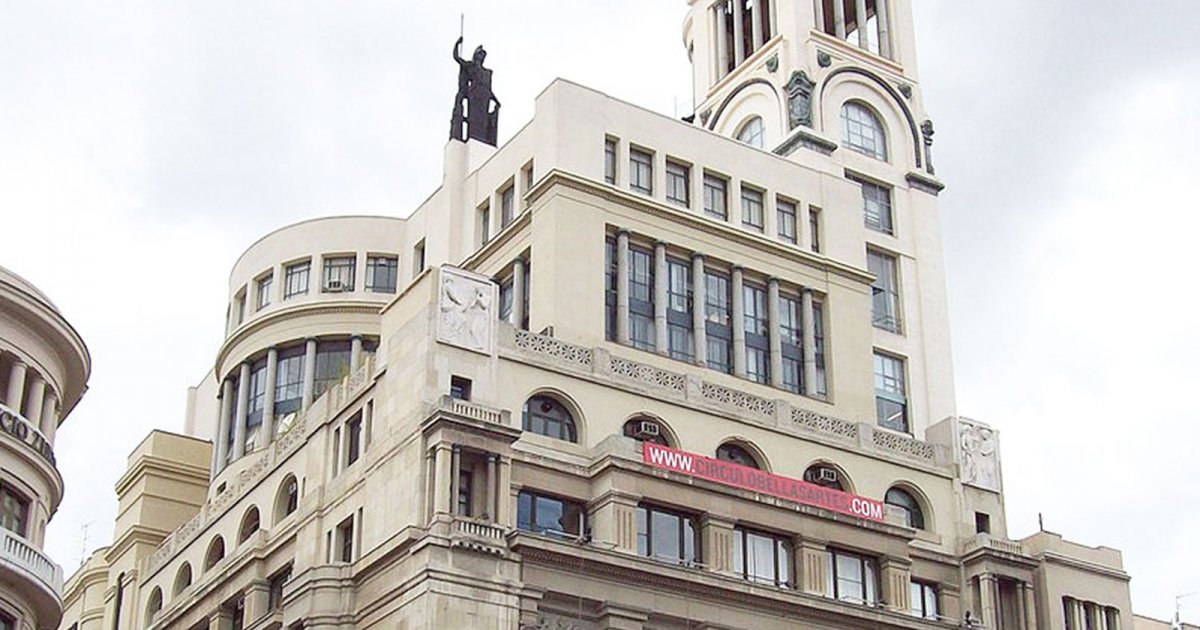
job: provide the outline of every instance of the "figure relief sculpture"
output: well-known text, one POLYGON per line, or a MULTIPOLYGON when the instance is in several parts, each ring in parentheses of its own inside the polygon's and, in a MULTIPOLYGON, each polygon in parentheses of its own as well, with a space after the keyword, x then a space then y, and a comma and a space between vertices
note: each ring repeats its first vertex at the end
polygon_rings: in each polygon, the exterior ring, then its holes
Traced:
POLYGON ((961 451, 962 478, 964 483, 987 490, 1000 491, 1000 478, 998 452, 998 441, 994 431, 986 427, 973 424, 961 423, 959 431, 959 443, 961 451))
POLYGON ((500 104, 492 90, 492 71, 483 65, 487 53, 482 46, 478 46, 470 59, 462 59, 461 54, 463 39, 460 35, 453 49, 453 57, 459 66, 458 87, 453 110, 450 138, 454 140, 466 141, 471 138, 496 147, 500 104))
POLYGON ((493 297, 494 285, 486 280, 481 280, 454 270, 443 268, 441 274, 441 286, 439 300, 438 341, 478 352, 490 354, 493 348, 492 326, 496 317, 494 311, 493 297))

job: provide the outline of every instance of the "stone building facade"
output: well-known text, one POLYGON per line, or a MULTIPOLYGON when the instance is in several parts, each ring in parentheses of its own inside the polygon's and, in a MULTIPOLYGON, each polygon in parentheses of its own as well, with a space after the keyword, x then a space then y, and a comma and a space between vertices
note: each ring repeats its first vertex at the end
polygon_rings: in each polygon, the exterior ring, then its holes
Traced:
POLYGON ((696 114, 680 122, 560 79, 538 94, 534 118, 498 149, 473 141, 446 144, 442 185, 407 218, 337 217, 286 226, 253 244, 233 266, 226 335, 210 375, 189 396, 186 437, 155 432, 135 452, 117 490, 122 506, 115 542, 68 582, 63 630, 350 628, 644 629, 889 628, 1119 629, 1132 623, 1127 576, 1117 550, 1079 546, 1047 531, 1014 540, 1005 521, 999 432, 958 414, 955 405, 931 126, 921 97, 909 0, 690 2, 682 33, 694 72, 696 114))

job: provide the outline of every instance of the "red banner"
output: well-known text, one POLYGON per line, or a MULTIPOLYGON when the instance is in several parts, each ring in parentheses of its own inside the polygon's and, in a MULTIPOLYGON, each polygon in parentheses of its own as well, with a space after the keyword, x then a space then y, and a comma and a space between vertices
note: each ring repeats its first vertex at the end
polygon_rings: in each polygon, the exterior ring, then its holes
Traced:
POLYGON ((882 502, 795 479, 769 473, 734 463, 698 455, 648 442, 643 442, 643 458, 645 463, 657 468, 669 470, 729 486, 745 489, 880 523, 885 520, 886 511, 882 502))

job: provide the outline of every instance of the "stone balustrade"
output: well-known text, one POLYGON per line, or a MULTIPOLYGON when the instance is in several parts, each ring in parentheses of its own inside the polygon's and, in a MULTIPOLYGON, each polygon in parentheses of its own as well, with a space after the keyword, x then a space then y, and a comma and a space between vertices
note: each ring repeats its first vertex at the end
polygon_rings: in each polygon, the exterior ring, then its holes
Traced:
POLYGON ((29 541, 13 532, 0 528, 0 563, 11 567, 40 583, 57 598, 61 598, 63 583, 63 573, 61 568, 29 541))

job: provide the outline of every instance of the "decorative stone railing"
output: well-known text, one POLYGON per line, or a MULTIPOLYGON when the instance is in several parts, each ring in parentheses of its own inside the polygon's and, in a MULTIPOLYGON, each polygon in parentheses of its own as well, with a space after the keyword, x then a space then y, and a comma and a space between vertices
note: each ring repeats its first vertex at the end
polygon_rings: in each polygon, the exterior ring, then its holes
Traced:
POLYGON ((56 467, 56 461, 52 446, 37 427, 18 412, 0 403, 0 432, 7 434, 23 444, 48 462, 52 467, 56 467))
POLYGON ((226 489, 203 505, 195 517, 172 532, 146 560, 144 570, 146 576, 161 568, 181 549, 188 545, 206 526, 223 515, 225 511, 279 464, 292 455, 306 440, 310 431, 320 426, 327 420, 343 410, 345 404, 359 394, 369 383, 374 370, 374 354, 365 354, 362 366, 329 389, 298 417, 294 424, 265 450, 247 455, 258 459, 227 482, 226 489))
POLYGON ((664 395, 709 406, 762 423, 773 423, 807 435, 857 448, 938 467, 949 467, 949 452, 946 448, 899 434, 876 429, 873 425, 848 421, 793 406, 788 400, 767 398, 705 380, 695 375, 672 371, 611 354, 605 349, 580 346, 548 336, 502 326, 501 347, 510 347, 518 358, 537 364, 549 365, 658 391, 664 395))
POLYGON ((0 528, 0 564, 9 565, 39 582, 57 597, 61 598, 63 579, 62 569, 47 556, 22 537, 13 532, 0 528))
POLYGON ((500 541, 504 540, 506 529, 491 523, 470 519, 460 518, 454 519, 454 531, 458 534, 484 539, 496 541, 500 541))
POLYGON ((995 538, 988 534, 984 533, 980 533, 971 538, 966 540, 963 544, 962 555, 966 555, 981 549, 987 549, 998 552, 1021 556, 1027 555, 1023 546, 1020 542, 1003 539, 995 538))
POLYGON ((454 415, 487 423, 505 425, 509 424, 507 412, 494 409, 444 395, 439 398, 438 408, 454 415))

